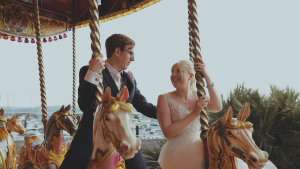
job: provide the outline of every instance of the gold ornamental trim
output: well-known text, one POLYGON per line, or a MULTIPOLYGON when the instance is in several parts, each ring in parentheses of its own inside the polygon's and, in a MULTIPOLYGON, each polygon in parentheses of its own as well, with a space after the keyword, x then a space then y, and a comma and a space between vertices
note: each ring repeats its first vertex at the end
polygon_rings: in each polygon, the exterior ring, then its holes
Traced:
MULTIPOLYGON (((152 5, 157 4, 155 3, 159 2, 163 0, 148 0, 150 1, 143 2, 137 5, 136 5, 129 10, 128 9, 124 9, 124 10, 113 13, 99 18, 99 22, 101 23, 105 22, 122 17, 132 14, 141 10, 152 5)), ((87 22, 83 22, 79 23, 74 27, 77 29, 89 26, 90 24, 91 23, 87 23, 88 21, 87 22)))

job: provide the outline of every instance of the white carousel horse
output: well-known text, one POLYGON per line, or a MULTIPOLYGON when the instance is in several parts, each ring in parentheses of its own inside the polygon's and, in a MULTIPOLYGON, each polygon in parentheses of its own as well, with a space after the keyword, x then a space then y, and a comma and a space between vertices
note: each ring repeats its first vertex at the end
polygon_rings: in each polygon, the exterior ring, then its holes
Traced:
POLYGON ((133 114, 133 106, 129 103, 125 103, 129 96, 128 88, 125 85, 118 94, 116 98, 111 97, 111 92, 109 87, 107 87, 103 95, 102 100, 102 104, 98 108, 95 114, 93 130, 93 146, 90 160, 87 169, 125 169, 125 164, 124 159, 128 159, 133 158, 140 148, 141 140, 134 136, 131 130, 131 118, 133 114))

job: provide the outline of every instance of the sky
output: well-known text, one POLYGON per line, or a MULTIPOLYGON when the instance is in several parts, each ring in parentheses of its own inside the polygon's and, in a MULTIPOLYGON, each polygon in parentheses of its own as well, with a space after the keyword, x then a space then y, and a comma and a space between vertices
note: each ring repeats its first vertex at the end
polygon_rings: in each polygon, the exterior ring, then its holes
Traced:
MULTIPOLYGON (((196 0, 199 24, 201 53, 209 74, 219 94, 223 94, 225 99, 238 84, 244 84, 248 88, 257 89, 262 94, 268 95, 270 91, 270 85, 275 85, 281 88, 290 87, 300 92, 299 68, 300 44, 300 1, 296 0, 282 1, 277 0, 253 1, 240 1, 236 0, 224 1, 219 0, 211 1, 204 1, 196 0)), ((148 101, 156 105, 158 95, 175 90, 170 81, 171 66, 179 60, 189 59, 188 11, 187 1, 179 0, 163 0, 158 3, 131 15, 100 24, 100 33, 101 51, 106 57, 105 46, 105 39, 115 33, 125 34, 137 43, 134 49, 135 59, 129 67, 136 79, 138 88, 148 101)), ((0 107, 8 106, 21 107, 41 106, 37 52, 36 45, 21 43, 0 39, 0 107)), ((68 32, 68 37, 61 41, 42 43, 47 106, 72 104, 72 32, 68 32)), ((78 76, 81 67, 88 64, 92 53, 91 48, 90 27, 76 29, 76 91, 79 83, 78 76)))

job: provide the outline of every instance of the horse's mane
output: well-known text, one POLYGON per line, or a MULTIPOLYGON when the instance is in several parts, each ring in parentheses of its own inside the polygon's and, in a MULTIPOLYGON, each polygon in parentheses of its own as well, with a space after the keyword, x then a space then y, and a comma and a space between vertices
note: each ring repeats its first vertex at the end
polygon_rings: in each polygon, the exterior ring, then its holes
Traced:
POLYGON ((248 128, 252 128, 253 124, 250 122, 245 121, 241 121, 233 119, 232 118, 231 122, 225 125, 227 127, 225 128, 235 129, 248 128))
POLYGON ((106 102, 102 103, 101 111, 100 115, 101 117, 105 115, 104 114, 103 112, 113 113, 119 110, 120 109, 126 112, 131 112, 133 108, 132 107, 130 103, 124 103, 117 100, 116 98, 112 97, 111 98, 109 102, 106 102))

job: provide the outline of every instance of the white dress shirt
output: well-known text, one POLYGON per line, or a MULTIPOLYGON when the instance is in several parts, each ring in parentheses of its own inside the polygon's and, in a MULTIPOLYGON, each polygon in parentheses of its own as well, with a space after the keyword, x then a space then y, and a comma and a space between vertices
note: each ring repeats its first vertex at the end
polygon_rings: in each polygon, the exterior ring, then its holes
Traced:
MULTIPOLYGON (((119 90, 120 92, 121 86, 122 88, 124 84, 125 86, 125 81, 122 77, 123 71, 117 72, 119 71, 117 71, 106 61, 105 60, 105 65, 108 70, 109 71, 119 90), (118 78, 119 76, 120 80, 118 82, 118 78)), ((85 80, 93 84, 98 85, 100 81, 99 80, 104 77, 102 77, 102 76, 96 73, 89 70, 88 70, 85 76, 84 80, 85 80)))

